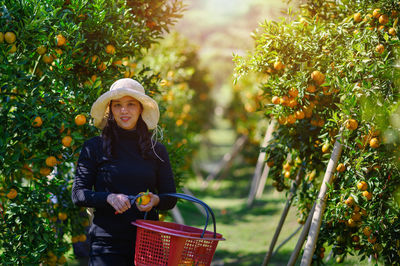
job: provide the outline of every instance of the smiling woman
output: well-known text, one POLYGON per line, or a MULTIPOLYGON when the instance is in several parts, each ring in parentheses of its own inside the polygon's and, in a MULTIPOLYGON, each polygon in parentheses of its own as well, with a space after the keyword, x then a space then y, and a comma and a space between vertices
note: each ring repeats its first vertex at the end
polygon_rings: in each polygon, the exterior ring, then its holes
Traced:
POLYGON ((157 194, 176 192, 171 166, 166 148, 160 143, 152 140, 149 130, 157 127, 159 115, 158 105, 153 99, 146 95, 143 86, 133 79, 126 78, 118 80, 111 86, 110 90, 99 97, 92 106, 91 114, 94 119, 94 124, 102 130, 102 135, 89 140, 84 143, 77 165, 74 183, 72 190, 72 200, 77 206, 92 207, 96 209, 92 225, 89 233, 91 249, 89 265, 133 265, 136 228, 130 224, 137 219, 143 219, 146 211, 149 219, 158 220, 158 210, 167 210, 174 207, 177 199, 163 196, 157 194), (131 203, 128 196, 136 195, 143 191, 148 191, 149 202, 141 202, 131 203))
POLYGON ((135 128, 140 115, 143 109, 141 103, 137 100, 130 96, 124 96, 124 97, 111 101, 111 110, 114 118, 118 126, 126 130, 130 130, 135 128))

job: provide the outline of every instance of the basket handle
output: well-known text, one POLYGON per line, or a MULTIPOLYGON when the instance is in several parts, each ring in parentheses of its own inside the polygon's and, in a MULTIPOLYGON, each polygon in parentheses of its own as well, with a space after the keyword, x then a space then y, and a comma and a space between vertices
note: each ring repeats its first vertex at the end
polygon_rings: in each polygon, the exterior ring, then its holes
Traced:
MULTIPOLYGON (((216 236, 216 225, 215 216, 212 210, 207 204, 200 200, 192 196, 186 194, 180 193, 161 193, 163 194, 159 194, 159 196, 168 196, 187 200, 192 202, 197 203, 203 206, 206 212, 206 221, 205 226, 201 235, 201 238, 203 238, 207 228, 209 219, 209 213, 211 214, 213 222, 214 236, 214 238, 218 238, 216 236)), ((129 196, 129 199, 134 202, 141 195, 136 195, 138 196, 129 196)), ((145 220, 146 218, 147 214, 146 216, 145 214, 145 220)))

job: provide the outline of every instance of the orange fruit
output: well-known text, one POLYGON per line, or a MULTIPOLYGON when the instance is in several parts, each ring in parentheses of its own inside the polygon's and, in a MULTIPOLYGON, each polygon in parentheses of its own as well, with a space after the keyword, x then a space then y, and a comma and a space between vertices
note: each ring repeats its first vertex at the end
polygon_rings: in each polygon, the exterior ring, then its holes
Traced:
POLYGON ((277 96, 273 96, 272 99, 272 103, 275 104, 280 104, 280 97, 277 96))
POLYGON ((361 181, 357 184, 357 188, 361 191, 364 191, 368 189, 368 185, 365 181, 361 181))
POLYGON ((370 147, 373 148, 378 148, 380 145, 378 138, 372 138, 369 143, 370 147))
POLYGON ((146 205, 150 202, 151 198, 149 194, 146 192, 142 192, 138 194, 142 195, 140 197, 136 199, 136 202, 140 205, 146 205))
POLYGON ((317 90, 316 89, 315 85, 311 84, 310 83, 306 89, 307 92, 313 93, 317 90))
POLYGON ((114 48, 116 47, 110 44, 108 44, 105 49, 106 53, 109 54, 113 54, 111 55, 115 54, 116 49, 114 48))
POLYGON ((78 236, 78 240, 81 242, 85 242, 87 239, 86 235, 84 234, 82 234, 78 236))
POLYGON ((286 171, 290 171, 291 167, 292 166, 288 163, 286 163, 283 167, 284 170, 286 171))
POLYGON ((86 227, 90 225, 90 223, 88 219, 84 219, 86 220, 82 221, 81 225, 82 223, 82 226, 86 227))
POLYGON ((284 65, 281 61, 276 61, 274 64, 274 69, 278 71, 282 70, 282 68, 283 70, 285 66, 284 65))
POLYGON ((379 23, 383 25, 386 25, 389 21, 389 17, 385 14, 384 14, 380 16, 379 19, 379 23))
POLYGON ((106 64, 103 62, 101 62, 97 67, 97 69, 101 72, 105 71, 107 68, 106 64))
POLYGON ((371 235, 372 231, 369 226, 367 226, 363 228, 363 234, 368 237, 371 235))
POLYGON ((66 147, 70 147, 72 140, 73 139, 69 136, 66 136, 62 138, 62 144, 66 147))
POLYGON ((35 117, 34 121, 32 122, 32 126, 35 127, 40 127, 43 123, 43 122, 40 116, 36 116, 38 117, 35 117))
POLYGON ((290 178, 291 173, 289 172, 291 171, 285 171, 284 174, 285 179, 286 178, 290 178))
POLYGON ((7 194, 7 196, 6 194, 7 198, 12 199, 14 199, 17 195, 18 194, 16 190, 12 188, 7 194))
POLYGON ((372 198, 372 193, 371 193, 367 191, 363 191, 363 193, 362 193, 364 197, 368 200, 371 200, 372 198))
POLYGON ((288 96, 285 95, 281 97, 280 100, 280 104, 285 106, 288 105, 289 101, 289 100, 288 96))
POLYGON ((298 120, 304 119, 305 118, 305 114, 303 110, 299 110, 295 112, 295 118, 298 120))
POLYGON ((361 214, 359 213, 354 213, 351 218, 355 221, 361 221, 361 214))
POLYGON ((40 175, 45 176, 46 176, 50 175, 51 171, 52 170, 46 167, 41 167, 39 171, 40 175))
POLYGON ((58 34, 56 37, 57 45, 58 46, 60 47, 66 44, 66 39, 62 34, 58 34))
POLYGON ((267 161, 267 163, 268 167, 272 167, 274 165, 274 161, 267 161))
POLYGON ((354 235, 352 238, 352 241, 355 242, 359 242, 360 241, 360 237, 358 235, 354 235))
POLYGON ((357 120, 353 119, 348 119, 345 123, 345 127, 350 130, 354 130, 358 128, 358 124, 357 120))
POLYGON ((54 156, 51 156, 47 157, 45 162, 48 167, 53 167, 57 164, 57 160, 54 156))
POLYGON ((377 19, 381 16, 380 9, 375 9, 373 12, 372 16, 375 18, 377 18, 377 19))
POLYGON ((86 119, 85 115, 81 114, 80 114, 76 116, 75 119, 75 123, 77 126, 81 126, 85 124, 86 123, 86 119))
POLYGON ((361 22, 362 19, 361 14, 362 13, 355 13, 353 16, 353 18, 356 23, 361 22))
POLYGON ((287 105, 288 107, 293 108, 297 106, 298 102, 297 103, 296 99, 292 98, 289 98, 289 101, 287 105))
POLYGON ((289 89, 289 95, 293 97, 294 98, 298 96, 298 92, 299 93, 297 88, 291 87, 293 88, 289 89))
POLYGON ((376 52, 380 54, 382 54, 384 52, 385 48, 382 44, 378 44, 375 49, 376 52))
POLYGON ((354 204, 354 198, 351 196, 350 196, 345 200, 345 204, 350 207, 354 204))
POLYGON ((54 57, 52 55, 44 54, 42 58, 43 62, 47 64, 51 64, 54 60, 54 57))
POLYGON ((15 42, 16 40, 16 35, 12 32, 6 32, 4 36, 5 41, 9 44, 11 44, 15 42))
POLYGON ((342 163, 341 163, 339 164, 338 165, 336 169, 338 173, 339 171, 340 173, 345 171, 346 170, 346 166, 342 163))
POLYGON ((79 236, 72 236, 71 238, 71 242, 74 243, 80 242, 79 241, 79 236))
POLYGON ((394 28, 390 28, 388 32, 390 35, 395 36, 396 34, 396 30, 394 28))
POLYGON ((290 114, 289 116, 288 114, 287 121, 289 124, 294 124, 296 121, 296 119, 294 115, 293 114, 290 114))
POLYGON ((322 151, 323 153, 327 153, 329 150, 330 145, 327 143, 325 143, 322 147, 322 151))
POLYGON ((368 242, 372 244, 374 244, 376 241, 376 237, 374 236, 371 237, 371 234, 368 238, 368 242))
POLYGON ((44 45, 39 46, 36 50, 36 52, 40 55, 42 55, 46 53, 47 49, 44 45))
POLYGON ((68 216, 67 215, 67 214, 63 212, 59 212, 58 215, 58 219, 62 221, 66 220, 68 216))
POLYGON ((314 70, 316 71, 313 71, 311 75, 311 79, 318 85, 320 85, 324 83, 325 81, 325 75, 319 71, 318 70, 314 70))

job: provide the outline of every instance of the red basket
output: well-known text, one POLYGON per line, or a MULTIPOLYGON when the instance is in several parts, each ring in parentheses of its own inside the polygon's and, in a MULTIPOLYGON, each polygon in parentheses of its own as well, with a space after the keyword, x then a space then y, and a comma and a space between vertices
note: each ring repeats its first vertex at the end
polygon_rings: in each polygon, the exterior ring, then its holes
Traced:
MULTIPOLYGON (((184 225, 168 222, 144 220, 137 220, 131 224, 137 226, 137 230, 135 254, 135 265, 143 266, 156 265, 166 265, 170 266, 187 265, 210 265, 216 249, 219 240, 225 240, 222 235, 215 232, 215 218, 210 208, 214 224, 214 232, 212 232, 184 225)), ((174 193, 169 195, 174 196, 179 195, 178 197, 190 200, 187 195, 183 194, 174 193)), ((197 198, 195 202, 200 203, 197 198)), ((208 221, 208 214, 207 219, 206 226, 208 221)))

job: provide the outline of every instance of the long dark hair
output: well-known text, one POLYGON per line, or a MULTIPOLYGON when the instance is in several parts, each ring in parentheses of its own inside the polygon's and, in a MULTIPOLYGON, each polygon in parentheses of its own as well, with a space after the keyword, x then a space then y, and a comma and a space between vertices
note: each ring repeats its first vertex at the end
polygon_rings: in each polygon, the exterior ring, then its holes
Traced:
MULTIPOLYGON (((118 139, 118 134, 117 130, 118 126, 115 120, 111 110, 111 103, 110 101, 109 109, 109 113, 108 117, 107 122, 103 130, 101 135, 103 139, 103 150, 106 156, 110 158, 115 156, 114 144, 118 139)), ((149 131, 147 125, 142 118, 140 114, 136 126, 136 130, 139 137, 138 142, 141 156, 145 159, 155 159, 155 155, 152 149, 151 136, 149 131)))

